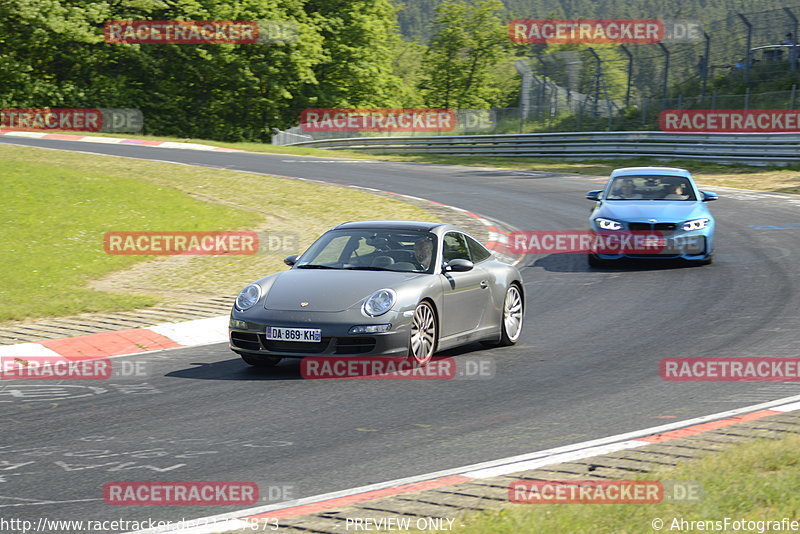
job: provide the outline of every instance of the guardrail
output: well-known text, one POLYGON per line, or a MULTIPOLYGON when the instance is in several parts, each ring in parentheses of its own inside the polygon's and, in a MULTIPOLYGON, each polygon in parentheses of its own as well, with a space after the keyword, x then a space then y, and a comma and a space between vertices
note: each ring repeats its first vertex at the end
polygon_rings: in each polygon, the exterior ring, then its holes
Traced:
POLYGON ((486 156, 586 160, 648 157, 656 159, 692 159, 723 163, 742 163, 760 165, 781 165, 800 163, 800 133, 672 133, 648 131, 630 132, 589 132, 454 136, 394 137, 364 137, 297 142, 291 146, 308 146, 338 150, 343 149, 382 153, 417 154, 441 154, 463 156, 486 156))

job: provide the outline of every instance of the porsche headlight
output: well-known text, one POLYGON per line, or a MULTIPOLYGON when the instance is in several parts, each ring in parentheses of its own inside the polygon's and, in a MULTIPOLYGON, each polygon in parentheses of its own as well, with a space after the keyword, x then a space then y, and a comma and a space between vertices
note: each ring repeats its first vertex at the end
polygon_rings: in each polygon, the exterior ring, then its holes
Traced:
POLYGON ((385 288, 376 291, 365 300, 363 307, 364 314, 374 317, 379 316, 389 311, 396 302, 396 293, 393 289, 385 288))
POLYGON ((708 218, 701 218, 699 219, 691 220, 683 223, 682 229, 685 231, 689 231, 702 229, 707 227, 710 221, 708 218))
POLYGON ((620 222, 608 219, 598 217, 598 218, 594 219, 595 223, 600 229, 605 230, 622 230, 622 225, 620 222))
POLYGON ((238 309, 242 311, 246 311, 257 303, 261 296, 262 292, 261 287, 255 284, 251 284, 244 288, 239 294, 236 299, 235 304, 238 309))

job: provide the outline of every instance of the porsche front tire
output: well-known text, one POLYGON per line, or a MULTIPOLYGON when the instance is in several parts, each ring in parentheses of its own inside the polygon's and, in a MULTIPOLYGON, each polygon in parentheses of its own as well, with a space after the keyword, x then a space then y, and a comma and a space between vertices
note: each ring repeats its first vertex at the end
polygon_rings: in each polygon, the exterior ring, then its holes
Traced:
POLYGON ((408 359, 416 366, 424 366, 428 364, 435 352, 438 339, 438 327, 436 315, 431 304, 426 301, 421 301, 415 309, 412 320, 409 345, 408 359))

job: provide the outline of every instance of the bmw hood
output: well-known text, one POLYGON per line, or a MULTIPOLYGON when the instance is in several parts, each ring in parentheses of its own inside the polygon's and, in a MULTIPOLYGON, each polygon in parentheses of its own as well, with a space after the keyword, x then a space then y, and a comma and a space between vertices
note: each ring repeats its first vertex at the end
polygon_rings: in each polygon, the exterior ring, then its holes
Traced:
POLYGON ((264 305, 266 309, 283 311, 336 312, 343 311, 356 305, 375 291, 384 288, 395 288, 407 280, 424 275, 416 273, 409 273, 382 271, 302 269, 292 269, 278 274, 268 290, 264 305), (301 303, 307 303, 304 307, 301 303))
POLYGON ((604 217, 627 222, 648 222, 651 218, 659 222, 681 222, 702 217, 709 217, 708 210, 702 202, 673 201, 659 201, 647 200, 643 201, 632 200, 606 201, 591 217, 604 217))

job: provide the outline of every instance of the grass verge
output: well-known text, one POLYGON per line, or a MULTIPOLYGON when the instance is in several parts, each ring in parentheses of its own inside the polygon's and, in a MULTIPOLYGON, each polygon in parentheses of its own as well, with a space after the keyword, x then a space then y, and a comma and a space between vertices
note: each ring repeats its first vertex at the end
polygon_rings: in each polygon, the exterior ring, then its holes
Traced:
POLYGON ((613 169, 626 166, 669 165, 690 169, 703 187, 721 186, 795 194, 800 194, 800 165, 783 167, 775 166, 761 166, 727 165, 689 160, 659 161, 643 158, 605 161, 568 162, 530 158, 505 158, 486 156, 462 156, 379 154, 365 153, 352 150, 330 150, 298 146, 275 146, 270 144, 249 142, 233 143, 199 139, 176 138, 130 134, 84 134, 124 138, 128 137, 153 140, 195 143, 264 153, 323 157, 328 158, 361 159, 478 166, 559 173, 598 176, 607 176, 613 169))
POLYGON ((196 297, 236 293, 247 282, 284 268, 282 257, 302 250, 330 226, 349 220, 397 218, 435 220, 424 210, 393 199, 344 188, 238 172, 104 156, 0 145, 0 170, 5 188, 0 213, 5 224, 0 241, 0 321, 128 309, 168 301, 188 301, 196 297), (104 253, 102 236, 109 231, 207 231, 211 230, 250 230, 288 237, 293 250, 263 250, 253 256, 118 256, 104 253))
MULTIPOLYGON (((604 504, 585 505, 575 504, 550 505, 528 504, 508 505, 501 510, 472 514, 458 522, 453 534, 517 534, 522 532, 551 533, 612 533, 616 534, 658 532, 652 525, 657 518, 663 521, 661 532, 692 532, 702 530, 717 530, 704 525, 693 528, 681 521, 735 520, 756 521, 800 520, 800 494, 796 491, 800 484, 800 457, 796 454, 800 444, 800 435, 791 435, 780 440, 759 440, 738 445, 724 451, 682 464, 676 467, 639 477, 644 480, 700 482, 704 493, 700 503, 686 504, 675 503, 614 505, 604 504)), ((739 530, 745 532, 759 532, 759 527, 739 530)))

